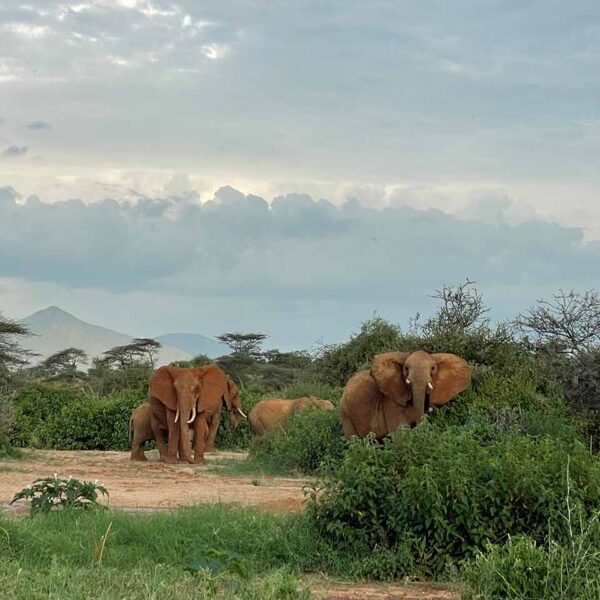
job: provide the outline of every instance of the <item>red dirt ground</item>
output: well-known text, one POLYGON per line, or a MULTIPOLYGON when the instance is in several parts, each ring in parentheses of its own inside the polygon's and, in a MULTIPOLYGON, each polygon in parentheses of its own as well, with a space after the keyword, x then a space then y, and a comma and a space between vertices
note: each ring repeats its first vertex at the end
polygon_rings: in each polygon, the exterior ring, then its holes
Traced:
POLYGON ((302 488, 306 481, 292 478, 245 475, 228 475, 216 474, 209 464, 216 459, 245 459, 244 453, 222 452, 206 456, 209 462, 208 467, 185 464, 168 465, 154 460, 154 452, 146 453, 151 459, 147 462, 131 462, 127 452, 99 451, 36 451, 27 453, 25 460, 0 461, 0 503, 4 505, 11 500, 14 494, 37 478, 56 474, 66 477, 70 475, 78 479, 98 481, 107 488, 110 494, 110 506, 114 508, 143 509, 168 509, 199 503, 209 503, 220 502, 229 504, 254 505, 276 512, 300 512, 303 506, 303 493, 302 488))

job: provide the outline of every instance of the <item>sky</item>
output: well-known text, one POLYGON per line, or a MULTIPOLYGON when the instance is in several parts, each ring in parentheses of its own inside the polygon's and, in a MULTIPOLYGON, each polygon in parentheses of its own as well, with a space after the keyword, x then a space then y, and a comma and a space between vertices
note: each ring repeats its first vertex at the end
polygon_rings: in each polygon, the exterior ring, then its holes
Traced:
POLYGON ((0 6, 0 311, 18 319, 53 303, 87 321, 140 336, 180 331, 217 335, 225 331, 261 331, 270 335, 269 345, 288 350, 343 340, 375 313, 405 326, 414 313, 430 314, 436 305, 428 296, 443 285, 474 279, 497 319, 509 318, 560 288, 585 290, 600 284, 600 4, 592 0, 369 1, 329 0, 294 2, 262 0, 179 1, 95 0, 77 3, 3 0, 0 6))

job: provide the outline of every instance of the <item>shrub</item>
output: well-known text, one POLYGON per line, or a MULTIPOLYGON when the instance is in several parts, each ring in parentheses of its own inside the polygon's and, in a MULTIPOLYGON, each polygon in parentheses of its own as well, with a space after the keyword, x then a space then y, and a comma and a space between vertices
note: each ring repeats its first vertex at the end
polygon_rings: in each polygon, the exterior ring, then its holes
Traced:
POLYGON ((87 509, 103 506, 98 503, 98 495, 101 494, 108 498, 108 492, 105 487, 96 482, 80 481, 74 478, 60 478, 56 475, 38 479, 15 495, 10 504, 22 499, 31 501, 30 509, 32 515, 40 513, 47 513, 54 508, 66 509, 77 508, 87 509))
POLYGON ((57 417, 62 411, 66 407, 76 403, 87 403, 89 400, 62 386, 54 386, 47 384, 34 384, 24 388, 15 399, 13 407, 13 418, 10 430, 10 440, 13 445, 21 447, 43 447, 44 431, 48 423, 57 417))
POLYGON ((402 349, 402 339, 399 327, 379 317, 375 317, 362 324, 360 332, 352 336, 348 342, 342 344, 325 347, 314 365, 315 372, 318 378, 325 383, 332 386, 344 386, 349 378, 356 372, 366 367, 375 355, 382 352, 402 349))
POLYGON ((461 575, 467 586, 465 599, 476 598, 480 600, 537 600, 542 598, 549 600, 594 600, 600 597, 600 543, 598 523, 595 518, 590 525, 583 527, 579 524, 566 544, 560 544, 552 539, 541 545, 529 536, 518 536, 511 538, 503 545, 488 544, 487 548, 461 570, 461 575))
POLYGON ((338 467, 321 481, 322 495, 313 494, 310 509, 311 517, 320 534, 336 547, 352 549, 355 553, 379 551, 406 553, 406 544, 410 544, 417 565, 425 572, 438 575, 448 566, 471 556, 490 541, 497 542, 519 533, 530 535, 537 541, 544 541, 550 528, 558 540, 565 539, 567 532, 564 521, 559 518, 570 485, 572 514, 584 518, 600 505, 600 466, 581 443, 556 440, 549 437, 504 436, 486 446, 473 431, 454 427, 442 430, 427 423, 413 430, 400 430, 381 444, 373 444, 371 440, 353 440, 338 467), (567 478, 567 464, 570 464, 570 484, 567 478))
POLYGON ((129 434, 129 420, 132 412, 137 406, 146 401, 145 396, 135 391, 130 392, 100 399, 67 404, 58 415, 48 421, 40 433, 40 440, 44 447, 71 450, 126 450, 130 449, 129 434))
POLYGON ((287 472, 294 471, 304 473, 316 472, 324 462, 329 462, 341 456, 344 448, 344 444, 338 411, 325 411, 309 407, 302 411, 293 413, 287 417, 282 427, 274 427, 264 435, 253 440, 250 447, 250 454, 254 462, 274 472, 287 472))

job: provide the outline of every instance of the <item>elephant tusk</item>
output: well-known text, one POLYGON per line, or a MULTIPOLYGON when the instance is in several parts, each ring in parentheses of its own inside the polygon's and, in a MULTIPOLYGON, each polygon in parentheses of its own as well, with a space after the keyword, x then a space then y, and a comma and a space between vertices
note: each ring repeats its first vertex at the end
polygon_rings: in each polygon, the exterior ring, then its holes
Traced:
POLYGON ((195 420, 197 412, 196 409, 196 408, 194 405, 191 418, 187 421, 188 424, 192 423, 195 420))
POLYGON ((247 415, 243 412, 241 408, 237 407, 236 408, 239 413, 243 418, 247 418, 247 415))
POLYGON ((176 413, 175 417, 174 422, 177 423, 179 419, 179 409, 178 407, 176 413))
POLYGON ((431 390, 433 390, 433 386, 431 382, 428 382, 427 387, 431 390))
POLYGON ((410 385, 411 383, 409 379, 407 378, 405 381, 407 385, 410 385))

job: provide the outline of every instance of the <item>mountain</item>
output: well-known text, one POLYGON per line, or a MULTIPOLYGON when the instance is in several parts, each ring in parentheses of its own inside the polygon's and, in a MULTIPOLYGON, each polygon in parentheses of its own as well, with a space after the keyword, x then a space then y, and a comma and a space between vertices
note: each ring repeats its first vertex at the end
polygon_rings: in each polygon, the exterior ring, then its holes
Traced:
MULTIPOLYGON (((72 347, 80 348, 92 357, 99 356, 105 351, 115 346, 128 344, 134 336, 118 332, 82 321, 71 314, 55 306, 51 306, 20 320, 29 327, 33 335, 28 338, 21 344, 29 350, 40 354, 42 359, 57 351, 72 347)), ((178 360, 188 360, 192 356, 178 348, 163 345, 158 355, 157 366, 178 360)))
POLYGON ((177 333, 170 333, 153 338, 161 343, 181 350, 194 356, 198 354, 205 354, 211 358, 215 358, 232 352, 229 347, 224 344, 206 336, 199 334, 177 333))

